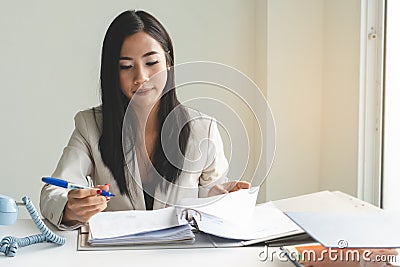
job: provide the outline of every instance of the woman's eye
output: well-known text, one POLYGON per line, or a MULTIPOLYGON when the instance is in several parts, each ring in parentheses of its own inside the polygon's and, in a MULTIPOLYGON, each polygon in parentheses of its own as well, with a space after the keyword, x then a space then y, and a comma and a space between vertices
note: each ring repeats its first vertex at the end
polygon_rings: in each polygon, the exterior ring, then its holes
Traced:
POLYGON ((120 69, 122 70, 126 70, 131 68, 134 66, 130 65, 120 65, 120 69))
POLYGON ((147 64, 145 65, 151 66, 156 64, 160 62, 157 60, 154 61, 145 63, 147 64))

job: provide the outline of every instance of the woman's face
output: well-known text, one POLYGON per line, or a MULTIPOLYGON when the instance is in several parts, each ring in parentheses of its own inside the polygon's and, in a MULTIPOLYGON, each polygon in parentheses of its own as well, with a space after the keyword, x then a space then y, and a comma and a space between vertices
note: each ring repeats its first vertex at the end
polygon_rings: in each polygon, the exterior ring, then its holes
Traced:
POLYGON ((119 76, 122 90, 125 96, 127 96, 130 100, 133 96, 133 103, 134 107, 146 107, 150 108, 156 104, 160 97, 165 86, 167 78, 167 69, 168 67, 164 51, 159 43, 153 38, 145 32, 138 32, 126 38, 123 43, 120 54, 119 65, 119 76))

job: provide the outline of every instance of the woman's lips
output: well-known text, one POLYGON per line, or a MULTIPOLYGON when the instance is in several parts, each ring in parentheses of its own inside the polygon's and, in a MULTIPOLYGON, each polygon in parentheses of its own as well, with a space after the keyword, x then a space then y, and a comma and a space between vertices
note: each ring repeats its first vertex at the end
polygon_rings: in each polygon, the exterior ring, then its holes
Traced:
POLYGON ((154 87, 150 87, 152 88, 142 88, 138 90, 133 92, 135 94, 136 96, 136 94, 141 96, 144 95, 145 95, 150 91, 154 89, 154 87))

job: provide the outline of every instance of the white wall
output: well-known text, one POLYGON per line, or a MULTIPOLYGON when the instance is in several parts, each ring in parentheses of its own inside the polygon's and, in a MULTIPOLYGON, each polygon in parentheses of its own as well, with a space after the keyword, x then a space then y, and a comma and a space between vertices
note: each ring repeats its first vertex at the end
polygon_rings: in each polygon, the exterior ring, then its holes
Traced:
POLYGON ((352 195, 357 194, 357 171, 359 60, 360 12, 360 0, 268 0, 267 11, 268 24, 267 47, 267 88, 266 93, 274 113, 277 129, 277 144, 276 159, 267 183, 267 199, 274 199, 322 190, 340 190, 352 195))
POLYGON ((275 117, 277 146, 275 161, 267 182, 267 199, 276 199, 319 190, 320 166, 321 132, 322 67, 323 47, 323 1, 315 0, 294 1, 290 0, 268 0, 267 62, 267 96, 275 117))
POLYGON ((359 0, 325 0, 324 12, 323 75, 322 106, 321 176, 320 188, 338 190, 356 196, 357 190, 358 132, 359 87, 360 35, 361 8, 359 0))

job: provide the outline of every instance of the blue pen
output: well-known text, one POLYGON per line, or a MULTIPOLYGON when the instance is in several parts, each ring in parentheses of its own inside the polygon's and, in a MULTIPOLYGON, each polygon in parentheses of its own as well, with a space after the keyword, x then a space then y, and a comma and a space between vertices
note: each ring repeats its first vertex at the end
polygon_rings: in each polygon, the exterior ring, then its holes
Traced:
MULTIPOLYGON (((67 182, 67 181, 55 178, 49 177, 42 177, 42 181, 45 183, 60 187, 70 189, 94 189, 91 187, 89 187, 75 184, 67 182)), ((102 190, 102 191, 100 195, 108 197, 112 197, 115 196, 115 195, 109 192, 102 190)))

